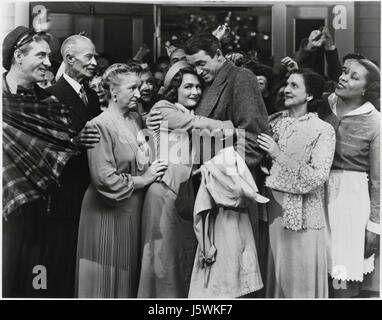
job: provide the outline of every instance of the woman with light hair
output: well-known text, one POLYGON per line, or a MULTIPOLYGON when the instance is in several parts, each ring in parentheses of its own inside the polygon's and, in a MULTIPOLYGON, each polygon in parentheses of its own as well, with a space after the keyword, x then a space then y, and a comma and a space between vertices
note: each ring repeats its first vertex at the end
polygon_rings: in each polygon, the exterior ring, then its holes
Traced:
POLYGON ((139 244, 141 209, 144 193, 144 189, 162 175, 167 167, 161 160, 156 161, 149 166, 149 161, 143 141, 138 141, 138 134, 142 126, 140 118, 136 111, 139 97, 140 77, 141 68, 137 65, 114 64, 105 71, 103 78, 103 84, 108 102, 108 108, 100 115, 90 122, 90 126, 98 129, 101 137, 99 142, 92 149, 88 149, 88 155, 91 181, 82 203, 77 252, 76 290, 79 298, 135 298, 137 294, 139 275, 139 244))

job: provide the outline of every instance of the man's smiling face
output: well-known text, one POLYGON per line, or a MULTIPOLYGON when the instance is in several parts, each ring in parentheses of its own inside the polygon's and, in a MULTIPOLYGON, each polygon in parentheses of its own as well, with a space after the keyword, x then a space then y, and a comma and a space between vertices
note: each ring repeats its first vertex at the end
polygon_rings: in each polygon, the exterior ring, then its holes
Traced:
POLYGON ((186 55, 187 60, 190 64, 194 66, 197 73, 207 83, 211 83, 215 78, 222 65, 219 59, 218 53, 213 57, 207 54, 205 50, 201 50, 196 53, 191 55, 186 55))

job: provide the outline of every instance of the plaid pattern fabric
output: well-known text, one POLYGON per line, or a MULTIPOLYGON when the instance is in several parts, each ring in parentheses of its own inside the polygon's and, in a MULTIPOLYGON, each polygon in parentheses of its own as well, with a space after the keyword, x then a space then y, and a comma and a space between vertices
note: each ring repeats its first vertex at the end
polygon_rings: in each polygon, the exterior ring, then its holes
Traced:
POLYGON ((59 103, 53 98, 49 98, 39 101, 36 95, 20 94, 14 95, 7 93, 3 93, 3 216, 6 217, 22 205, 44 196, 44 192, 51 186, 58 183, 58 178, 70 156, 75 153, 69 142, 71 136, 75 134, 71 127, 68 108, 59 103))

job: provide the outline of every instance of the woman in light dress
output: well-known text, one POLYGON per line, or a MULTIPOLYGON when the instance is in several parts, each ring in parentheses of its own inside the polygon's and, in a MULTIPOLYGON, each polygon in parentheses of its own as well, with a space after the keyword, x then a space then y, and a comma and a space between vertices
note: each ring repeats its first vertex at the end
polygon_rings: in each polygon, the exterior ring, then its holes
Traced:
POLYGON ((270 298, 323 298, 328 297, 328 289, 327 234, 325 218, 324 185, 328 178, 333 158, 335 146, 335 133, 333 128, 327 123, 319 119, 315 111, 319 105, 324 86, 324 81, 320 75, 309 70, 303 69, 291 72, 284 90, 286 110, 282 111, 270 116, 270 124, 272 132, 272 137, 264 134, 259 135, 258 142, 261 148, 267 152, 272 159, 272 165, 269 175, 266 180, 268 191, 267 196, 271 199, 268 205, 269 237, 270 237, 267 274, 266 296, 270 298))
POLYGON ((187 219, 176 209, 175 204, 180 186, 190 178, 193 164, 192 159, 194 154, 190 137, 192 129, 229 129, 233 130, 233 125, 231 121, 220 121, 194 115, 193 109, 197 106, 202 94, 202 82, 193 69, 184 60, 174 64, 167 73, 164 82, 166 100, 161 100, 153 106, 152 111, 159 111, 163 118, 161 128, 154 131, 155 148, 162 158, 166 157, 168 162, 168 169, 161 180, 154 183, 148 188, 144 202, 142 218, 142 244, 143 252, 139 285, 138 297, 145 298, 187 298, 191 274, 197 244, 193 228, 192 215, 187 219), (168 145, 160 145, 164 140, 168 145))
POLYGON ((336 148, 327 190, 328 219, 330 228, 331 262, 329 266, 331 297, 340 298, 348 298, 358 296, 362 289, 367 290, 377 296, 379 291, 379 245, 380 223, 380 114, 371 102, 379 98, 380 94, 380 70, 371 61, 364 59, 348 59, 345 63, 335 93, 329 96, 326 103, 320 113, 320 117, 332 125, 336 132, 336 148))
POLYGON ((135 111, 137 106, 137 100, 140 96, 139 92, 141 67, 133 64, 114 64, 105 71, 103 78, 103 83, 108 101, 108 108, 100 115, 91 121, 90 125, 98 129, 101 139, 88 153, 91 182, 84 197, 82 205, 79 230, 77 256, 76 288, 78 297, 85 298, 128 298, 137 296, 139 269, 140 226, 144 188, 163 175, 164 171, 167 167, 162 161, 156 161, 149 167, 147 152, 144 141, 140 141, 137 137, 142 125, 139 116, 135 111))

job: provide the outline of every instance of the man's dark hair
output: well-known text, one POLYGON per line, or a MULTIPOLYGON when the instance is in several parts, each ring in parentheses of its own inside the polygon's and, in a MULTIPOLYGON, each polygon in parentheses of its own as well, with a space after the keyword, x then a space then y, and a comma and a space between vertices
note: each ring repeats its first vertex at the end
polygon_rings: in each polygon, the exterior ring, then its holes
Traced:
POLYGON ((222 50, 221 47, 220 41, 214 36, 210 33, 201 33, 195 35, 189 39, 187 41, 185 45, 185 52, 187 55, 191 55, 197 53, 202 50, 204 50, 212 59, 216 54, 217 49, 222 50))
POLYGON ((267 79, 268 85, 268 90, 271 91, 273 86, 273 82, 275 81, 275 75, 273 72, 272 68, 266 65, 252 61, 248 61, 242 66, 245 68, 250 70, 257 76, 263 76, 267 79))
POLYGON ((170 58, 167 56, 159 56, 156 62, 157 66, 158 65, 162 63, 170 63, 170 58))
POLYGON ((343 55, 342 62, 343 63, 347 60, 352 59, 356 60, 367 59, 362 54, 356 53, 349 53, 344 56, 343 55))

